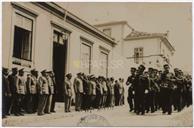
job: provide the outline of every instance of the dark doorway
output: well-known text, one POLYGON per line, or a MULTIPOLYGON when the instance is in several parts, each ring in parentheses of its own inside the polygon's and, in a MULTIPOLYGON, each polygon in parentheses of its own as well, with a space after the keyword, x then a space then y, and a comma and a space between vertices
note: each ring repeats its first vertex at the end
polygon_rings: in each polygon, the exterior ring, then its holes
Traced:
POLYGON ((56 85, 57 97, 56 96, 58 102, 59 101, 64 101, 64 93, 63 89, 64 83, 65 70, 66 64, 67 48, 67 40, 63 40, 62 35, 62 34, 56 31, 54 31, 54 35, 53 50, 53 70, 55 74, 56 85))

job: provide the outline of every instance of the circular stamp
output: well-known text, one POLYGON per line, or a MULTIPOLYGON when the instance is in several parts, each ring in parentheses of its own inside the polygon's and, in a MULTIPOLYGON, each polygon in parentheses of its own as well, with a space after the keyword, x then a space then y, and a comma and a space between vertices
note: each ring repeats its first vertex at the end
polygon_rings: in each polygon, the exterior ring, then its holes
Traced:
POLYGON ((106 118, 102 116, 94 114, 90 114, 92 115, 89 115, 82 117, 81 118, 77 125, 79 127, 106 127, 110 126, 110 125, 106 118))

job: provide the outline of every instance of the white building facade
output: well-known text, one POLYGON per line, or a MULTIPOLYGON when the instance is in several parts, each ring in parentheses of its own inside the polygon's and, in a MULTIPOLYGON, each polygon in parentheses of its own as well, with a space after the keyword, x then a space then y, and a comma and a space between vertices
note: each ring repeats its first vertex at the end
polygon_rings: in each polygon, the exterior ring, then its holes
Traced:
POLYGON ((114 48, 113 53, 118 58, 116 59, 121 59, 122 57, 123 65, 118 71, 122 71, 122 76, 120 76, 125 78, 126 80, 129 75, 131 66, 132 67, 136 67, 136 68, 141 64, 145 65, 147 67, 151 67, 156 68, 160 70, 162 70, 164 64, 169 64, 170 66, 174 65, 170 61, 173 55, 175 50, 173 46, 171 44, 168 39, 168 33, 153 33, 141 32, 137 31, 133 28, 125 21, 115 21, 117 22, 112 22, 104 23, 96 25, 95 26, 106 34, 114 38, 117 43, 117 47, 114 48))
POLYGON ((64 79, 64 75, 71 72, 74 78, 78 72, 83 72, 86 74, 93 74, 97 76, 100 75, 107 77, 114 76, 114 72, 113 69, 109 68, 110 62, 113 58, 113 54, 112 50, 116 43, 114 40, 86 22, 82 20, 78 17, 74 15, 55 3, 35 2, 32 3, 28 2, 10 2, 4 2, 2 6, 3 11, 2 15, 3 19, 2 30, 3 34, 2 39, 2 66, 10 69, 14 67, 25 68, 26 74, 32 69, 40 71, 44 69, 53 70, 55 74, 59 92, 62 96, 62 86, 64 79))

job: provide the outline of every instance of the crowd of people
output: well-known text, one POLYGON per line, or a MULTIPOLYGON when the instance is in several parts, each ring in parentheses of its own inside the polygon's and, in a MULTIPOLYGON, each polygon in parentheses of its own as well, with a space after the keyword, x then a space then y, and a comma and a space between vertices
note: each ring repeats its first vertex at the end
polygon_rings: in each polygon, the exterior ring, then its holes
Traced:
MULTIPOLYGON (((18 68, 12 68, 11 73, 8 68, 3 68, 2 71, 2 117, 5 118, 10 115, 22 116, 26 113, 36 113, 40 116, 45 114, 49 114, 55 112, 55 105, 57 92, 56 89, 56 85, 55 76, 53 72, 44 70, 39 73, 37 70, 33 69, 25 74, 24 68, 18 70, 18 68)), ((71 82, 72 74, 70 73, 65 76, 63 87, 64 101, 65 104, 64 109, 65 112, 69 112, 72 104, 72 97, 75 93, 75 111, 90 111, 93 109, 111 108, 115 106, 122 105, 124 104, 124 79, 120 78, 115 81, 113 77, 109 78, 106 78, 102 76, 95 77, 94 75, 86 75, 83 73, 77 73, 77 77, 74 79, 73 83, 71 82)))
POLYGON ((65 100, 65 112, 69 112, 71 103, 72 92, 74 89, 75 97, 75 110, 78 111, 82 111, 82 110, 86 111, 94 109, 109 108, 111 108, 115 106, 122 105, 124 104, 124 79, 120 78, 118 78, 120 79, 115 81, 113 77, 109 78, 106 78, 102 76, 95 77, 94 75, 84 75, 86 74, 79 72, 81 73, 77 73, 77 75, 73 82, 73 84, 71 82, 72 74, 70 73, 66 75, 65 84, 64 83, 65 90, 64 88, 65 100), (73 85, 73 89, 72 88, 73 85))
POLYGON ((163 66, 164 70, 160 71, 156 69, 152 68, 148 68, 147 72, 145 66, 141 65, 136 69, 137 68, 132 67, 131 70, 131 74, 128 78, 126 83, 129 87, 128 88, 128 100, 130 111, 130 112, 134 112, 138 115, 140 114, 144 115, 144 114, 149 112, 153 113, 156 111, 161 109, 163 114, 168 113, 166 114, 171 114, 173 110, 179 112, 184 109, 183 108, 187 106, 188 108, 192 103, 192 80, 191 75, 185 74, 184 75, 183 71, 177 68, 174 69, 174 73, 170 72, 170 67, 166 64, 163 66))
MULTIPOLYGON (((106 78, 102 76, 87 75, 81 72, 72 80, 72 73, 65 74, 64 83, 60 86, 63 86, 64 106, 64 112, 70 112, 73 104, 75 107, 75 111, 90 111, 94 109, 105 109, 112 108, 116 106, 124 105, 125 84, 128 86, 128 95, 127 99, 129 104, 130 112, 134 112, 139 115, 140 114, 144 115, 146 113, 150 112, 152 113, 156 111, 161 109, 163 113, 172 114, 172 107, 176 111, 180 112, 185 106, 189 107, 192 103, 192 80, 191 75, 185 75, 182 70, 175 68, 173 74, 168 70, 170 69, 169 65, 164 65, 164 70, 162 71, 152 68, 148 68, 148 71, 142 64, 137 69, 133 67, 131 69, 131 74, 125 83, 124 79, 120 78, 116 81, 114 77, 106 78)), ((26 113, 36 113, 40 116, 45 114, 49 114, 55 112, 55 105, 57 93, 56 88, 55 74, 51 71, 44 70, 39 73, 37 70, 33 69, 29 72, 25 74, 24 68, 18 70, 18 68, 12 68, 11 72, 6 68, 2 68, 2 117, 4 118, 10 115, 22 116, 26 113)))
POLYGON ((46 70, 41 71, 41 75, 39 76, 37 71, 34 69, 30 71, 31 72, 27 74, 27 78, 25 75, 24 68, 18 70, 18 68, 12 68, 12 70, 11 75, 7 68, 3 68, 2 73, 2 117, 4 118, 9 115, 22 116, 26 113, 38 113, 38 115, 43 115, 44 113, 48 113, 55 112, 54 107, 55 109, 55 90, 54 85, 55 87, 55 81, 54 74, 51 70, 47 72, 46 70))

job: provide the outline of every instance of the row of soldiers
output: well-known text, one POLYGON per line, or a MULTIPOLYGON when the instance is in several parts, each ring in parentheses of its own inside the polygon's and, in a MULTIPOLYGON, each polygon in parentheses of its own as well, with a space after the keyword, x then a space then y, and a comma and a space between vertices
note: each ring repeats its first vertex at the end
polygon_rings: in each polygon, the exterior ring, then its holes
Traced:
MULTIPOLYGON (((26 113, 36 113, 36 111, 38 115, 43 115, 46 113, 48 114, 55 111, 56 93, 57 92, 56 87, 55 76, 53 72, 51 71, 42 70, 40 76, 37 70, 33 69, 28 73, 26 78, 24 68, 18 70, 18 68, 12 68, 11 75, 7 68, 3 68, 2 73, 2 101, 3 99, 2 108, 2 114, 3 118, 8 115, 13 114, 16 116, 22 116, 26 113)), ((119 105, 124 105, 124 80, 120 78, 120 79, 115 81, 113 77, 109 78, 106 78, 102 76, 96 77, 92 75, 86 75, 83 73, 78 73, 76 78, 74 80, 73 85, 71 82, 72 75, 70 73, 65 76, 65 80, 63 85, 64 95, 65 108, 65 112, 70 112, 70 108, 72 100, 73 92, 75 95, 75 110, 78 111, 84 110, 87 111, 96 108, 101 109, 99 108, 113 107, 119 105)))
POLYGON ((72 95, 73 90, 74 90, 75 96, 75 110, 78 111, 83 111, 81 110, 87 111, 91 110, 95 108, 97 109, 106 108, 111 108, 115 106, 122 105, 124 104, 124 80, 120 78, 118 79, 120 80, 116 80, 115 81, 113 77, 109 78, 106 78, 102 76, 96 77, 93 75, 84 75, 86 74, 79 72, 81 73, 77 73, 77 75, 72 84, 72 81, 71 83, 72 74, 70 73, 66 75, 66 77, 64 86, 64 90, 65 98, 64 96, 65 102, 65 112, 70 112, 70 110, 72 95))
POLYGON ((29 113, 38 113, 38 115, 43 115, 44 113, 48 113, 55 112, 54 107, 55 109, 55 82, 54 73, 51 71, 47 71, 45 70, 41 71, 41 76, 38 75, 38 71, 34 70, 33 68, 27 76, 27 78, 24 74, 24 68, 18 70, 18 68, 12 68, 12 72, 13 73, 9 74, 9 70, 7 68, 3 68, 2 73, 2 117, 4 118, 8 115, 13 114, 16 116, 23 116, 24 112, 29 113))
POLYGON ((134 111, 137 115, 141 114, 144 115, 146 111, 148 114, 149 110, 152 113, 160 109, 162 109, 163 114, 167 113, 170 115, 172 112, 172 107, 176 111, 180 112, 185 106, 189 107, 192 103, 192 79, 190 75, 184 75, 182 71, 183 70, 181 70, 177 68, 174 69, 174 73, 170 72, 170 68, 168 64, 163 65, 164 70, 163 71, 159 71, 156 69, 152 68, 148 68, 148 71, 145 71, 145 67, 144 65, 140 65, 137 69, 133 67, 131 69, 131 74, 128 78, 126 83, 129 87, 128 88, 128 100, 130 111, 134 111))

